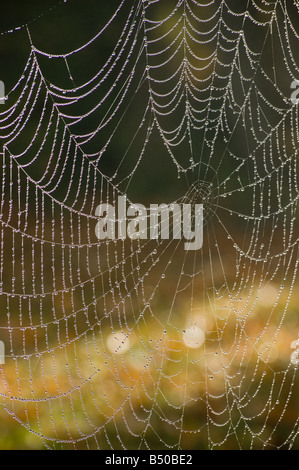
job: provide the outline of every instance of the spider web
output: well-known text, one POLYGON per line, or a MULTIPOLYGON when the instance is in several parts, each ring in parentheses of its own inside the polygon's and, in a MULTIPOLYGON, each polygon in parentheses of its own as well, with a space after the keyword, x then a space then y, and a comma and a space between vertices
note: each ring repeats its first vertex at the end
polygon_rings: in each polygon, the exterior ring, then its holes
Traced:
POLYGON ((30 52, 23 72, 10 92, 0 115, 1 161, 1 312, 0 335, 5 347, 5 364, 0 366, 1 415, 24 431, 21 445, 54 449, 298 449, 298 306, 297 278, 298 258, 298 106, 291 102, 291 82, 298 78, 298 4, 296 0, 254 1, 136 0, 128 3, 123 0, 104 7, 96 34, 89 40, 62 52, 48 52, 38 47, 32 22, 22 26, 30 41, 30 52), (182 240, 97 240, 95 211, 98 204, 116 201, 119 195, 146 204, 178 201, 201 202, 204 207, 204 242, 201 250, 185 252, 182 240))

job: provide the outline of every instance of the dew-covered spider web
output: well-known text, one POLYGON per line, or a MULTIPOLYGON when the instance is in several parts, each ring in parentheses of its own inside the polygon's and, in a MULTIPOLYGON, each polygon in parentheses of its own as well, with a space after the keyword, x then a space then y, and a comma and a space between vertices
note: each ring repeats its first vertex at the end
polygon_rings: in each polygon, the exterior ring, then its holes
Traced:
POLYGON ((0 271, 1 293, 0 336, 5 352, 0 370, 1 447, 72 449, 299 449, 298 365, 299 361, 298 279, 298 185, 299 115, 291 83, 299 78, 299 8, 297 0, 153 0, 64 2, 41 16, 2 32, 0 41, 12 40, 27 47, 27 60, 18 80, 6 89, 7 99, 0 109, 1 205, 1 248, 0 271), (130 202, 148 205, 181 201, 204 204, 203 246, 200 250, 184 251, 184 239, 96 238, 96 207, 102 203, 114 204, 123 195, 130 202), (81 9, 86 13, 79 22, 81 9))

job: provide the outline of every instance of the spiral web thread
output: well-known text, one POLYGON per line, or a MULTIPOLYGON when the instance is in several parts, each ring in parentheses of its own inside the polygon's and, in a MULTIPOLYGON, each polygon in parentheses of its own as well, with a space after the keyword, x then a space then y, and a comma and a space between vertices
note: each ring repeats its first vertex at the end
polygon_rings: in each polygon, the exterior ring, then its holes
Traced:
MULTIPOLYGON (((298 4, 295 0, 211 1, 180 0, 175 2, 140 0, 129 2, 122 1, 111 4, 112 10, 94 38, 68 53, 50 54, 36 47, 30 24, 21 27, 27 31, 31 49, 23 74, 8 95, 6 106, 0 109, 1 171, 1 309, 0 338, 5 346, 5 364, 0 365, 1 414, 22 428, 28 445, 53 449, 148 449, 233 448, 237 449, 298 448, 298 335, 297 304, 298 233, 297 210, 298 193, 298 106, 290 101, 292 81, 298 79, 298 4), (137 183, 146 179, 154 153, 171 166, 177 183, 184 181, 188 189, 173 198, 187 202, 201 201, 205 207, 204 244, 200 251, 184 252, 181 240, 96 240, 96 206, 126 194, 130 201, 137 183), (97 71, 89 78, 77 80, 74 64, 77 58, 104 47, 106 34, 110 33, 114 43, 111 55, 95 54, 97 71), (59 63, 67 76, 69 85, 62 88, 49 79, 46 70, 59 63)), ((160 166, 155 162, 154 174, 159 177, 160 166)))

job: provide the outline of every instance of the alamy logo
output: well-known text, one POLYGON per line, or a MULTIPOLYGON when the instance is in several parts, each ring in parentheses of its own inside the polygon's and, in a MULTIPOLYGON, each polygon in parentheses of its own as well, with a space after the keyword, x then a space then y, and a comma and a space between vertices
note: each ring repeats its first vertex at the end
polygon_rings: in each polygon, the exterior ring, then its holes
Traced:
POLYGON ((296 366, 298 366, 299 364, 299 336, 298 339, 292 342, 291 345, 291 349, 294 349, 294 351, 291 355, 291 363, 296 366))
POLYGON ((3 342, 4 341, 0 341, 0 364, 5 364, 5 346, 3 342))
POLYGON ((166 240, 171 238, 177 240, 184 238, 186 241, 184 247, 186 251, 201 249, 203 242, 203 204, 180 204, 176 203, 168 204, 151 204, 149 210, 143 204, 130 204, 127 208, 127 200, 126 196, 119 196, 117 203, 117 210, 113 205, 106 203, 97 206, 95 214, 99 219, 95 229, 95 234, 99 240, 112 239, 124 239, 128 237, 133 240, 138 239, 159 239, 166 240))
POLYGON ((6 99, 5 94, 5 86, 3 81, 0 81, 0 104, 5 104, 6 99))
POLYGON ((295 105, 299 103, 299 80, 294 80, 291 84, 291 88, 296 90, 291 94, 291 103, 295 105))

